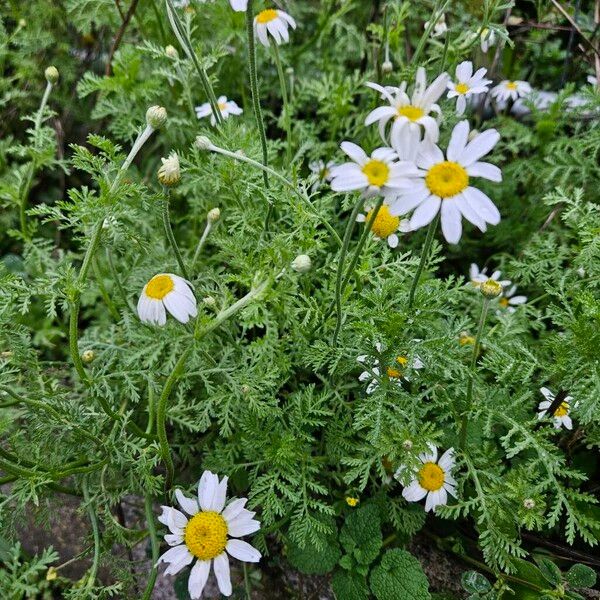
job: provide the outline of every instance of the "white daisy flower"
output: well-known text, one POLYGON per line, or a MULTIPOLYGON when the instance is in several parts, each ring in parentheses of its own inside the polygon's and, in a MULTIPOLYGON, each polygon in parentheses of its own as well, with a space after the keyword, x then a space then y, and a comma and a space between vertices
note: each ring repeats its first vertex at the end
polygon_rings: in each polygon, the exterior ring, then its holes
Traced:
MULTIPOLYGON (((574 409, 577 407, 578 403, 573 404, 573 396, 566 396, 559 406, 554 410, 554 414, 552 415, 554 427, 555 429, 559 429, 564 426, 567 430, 572 430, 573 426, 572 420, 570 416, 571 406, 572 404, 574 409)), ((546 399, 538 404, 538 419, 544 418, 555 399, 555 394, 545 387, 541 387, 540 391, 546 399)))
POLYGON ((220 481, 218 476, 206 470, 202 475, 198 487, 198 498, 188 498, 180 490, 176 490, 175 495, 180 506, 191 518, 175 508, 162 506, 163 513, 157 519, 169 528, 170 533, 165 535, 165 541, 172 547, 159 558, 158 563, 164 562, 169 565, 165 571, 165 575, 175 575, 196 559, 189 576, 188 591, 192 600, 200 599, 210 573, 212 563, 219 589, 223 595, 230 596, 232 592, 228 554, 244 562, 258 562, 262 554, 248 543, 237 538, 256 532, 260 529, 260 523, 254 519, 255 513, 244 508, 248 499, 244 498, 232 500, 226 507, 227 476, 220 481))
MULTIPOLYGON (((447 504, 449 494, 456 498, 456 482, 451 473, 455 464, 453 447, 449 449, 438 459, 438 450, 433 444, 429 444, 429 451, 418 456, 422 466, 415 472, 415 476, 411 483, 403 489, 402 495, 408 502, 418 502, 426 496, 425 511, 429 512, 439 505, 447 504)), ((395 472, 395 478, 399 480, 406 467, 402 466, 395 472)))
POLYGON ((503 80, 491 90, 491 96, 496 100, 500 102, 506 102, 509 100, 515 101, 519 98, 529 95, 532 91, 530 84, 525 81, 515 80, 503 80))
POLYGON ((187 323, 191 317, 196 317, 197 313, 196 300, 190 285, 186 280, 176 275, 168 273, 162 273, 156 275, 144 286, 137 305, 138 315, 142 321, 163 326, 166 322, 166 310, 170 313, 173 317, 182 323, 187 323))
POLYGON ((484 77, 487 72, 487 68, 480 68, 473 74, 473 64, 469 61, 465 61, 456 66, 456 82, 449 81, 447 85, 449 90, 447 96, 449 98, 457 97, 456 110, 456 115, 463 115, 467 105, 467 98, 475 94, 487 92, 488 88, 492 81, 484 77))
POLYGON ((290 15, 283 11, 278 9, 267 9, 258 13, 254 20, 254 29, 257 37, 263 45, 268 47, 270 43, 268 37, 268 33, 272 36, 276 44, 280 45, 289 41, 289 36, 288 27, 296 28, 296 22, 290 15))
MULTIPOLYGON (((371 231, 376 239, 386 239, 390 248, 396 248, 399 242, 399 238, 396 232, 406 233, 410 231, 410 224, 408 219, 401 219, 400 217, 391 215, 388 205, 383 204, 380 208, 374 221, 371 227, 371 231)), ((356 219, 357 222, 368 222, 372 213, 372 209, 367 212, 359 214, 356 219)))
MULTIPOLYGON (((217 101, 217 105, 223 119, 227 119, 231 115, 239 115, 243 113, 243 109, 238 106, 236 102, 232 100, 228 100, 226 96, 220 96, 217 101)), ((195 108, 197 117, 198 119, 210 116, 211 125, 215 126, 216 122, 209 103, 205 103, 195 108)))
MULTIPOLYGON (((395 358, 393 363, 386 368, 386 373, 391 383, 398 386, 402 386, 402 380, 410 381, 402 369, 407 368, 417 370, 424 368, 424 364, 417 355, 411 361, 406 355, 400 355, 395 358)), ((373 356, 364 354, 357 357, 358 364, 366 365, 369 369, 362 372, 357 379, 362 382, 369 382, 366 389, 366 393, 370 395, 379 387, 381 374, 380 363, 379 359, 373 356)), ((378 353, 381 354, 383 350, 382 344, 377 342, 375 346, 378 353)))
POLYGON ((499 305, 504 309, 511 313, 514 313, 516 309, 515 307, 522 304, 526 303, 528 297, 521 295, 515 295, 518 286, 513 285, 512 287, 503 291, 502 295, 499 299, 499 305))
POLYGON ((487 53, 490 47, 494 46, 496 43, 496 35, 494 31, 484 27, 480 34, 480 46, 483 53, 487 53))
POLYGON ((491 151, 500 138, 499 133, 494 129, 481 132, 469 142, 469 122, 465 120, 458 123, 454 128, 445 157, 441 149, 426 138, 421 144, 416 162, 419 172, 418 179, 412 180, 410 189, 401 191, 391 209, 392 215, 403 215, 414 210, 410 221, 411 229, 415 230, 430 223, 441 209, 442 231, 448 243, 457 243, 460 239, 462 232, 461 216, 463 216, 485 233, 488 224, 497 225, 500 220, 500 213, 489 197, 478 189, 469 185, 471 177, 482 177, 498 183, 503 178, 500 170, 497 166, 478 160, 491 151))
POLYGON ((506 287, 511 285, 511 280, 500 280, 501 275, 501 271, 497 270, 490 275, 488 275, 488 270, 485 266, 481 271, 475 263, 471 263, 469 271, 469 275, 470 283, 475 287, 479 288, 481 284, 490 279, 498 282, 501 286, 506 287))
POLYGON ((241 12, 245 12, 247 9, 247 4, 248 0, 229 0, 231 6, 234 11, 241 12))
POLYGON ((449 77, 447 73, 441 73, 428 87, 426 73, 424 67, 418 67, 415 84, 411 97, 406 93, 407 82, 403 82, 399 87, 384 87, 378 84, 369 82, 366 85, 379 92, 382 98, 388 100, 390 106, 382 106, 373 110, 365 119, 365 126, 377 122, 382 139, 386 141, 386 128, 389 121, 393 119, 390 135, 390 143, 394 146, 402 132, 403 128, 407 127, 420 131, 420 126, 424 129, 426 137, 435 143, 439 137, 439 129, 437 120, 430 113, 441 115, 441 109, 436 103, 446 89, 447 83, 449 77))
POLYGON ((340 146, 342 150, 353 161, 331 168, 331 187, 333 191, 344 192, 358 190, 363 191, 366 197, 378 194, 388 195, 397 193, 399 189, 406 188, 410 183, 407 177, 415 177, 418 173, 414 165, 408 162, 396 162, 397 154, 393 149, 385 147, 376 148, 369 158, 362 148, 352 142, 344 141, 340 146))

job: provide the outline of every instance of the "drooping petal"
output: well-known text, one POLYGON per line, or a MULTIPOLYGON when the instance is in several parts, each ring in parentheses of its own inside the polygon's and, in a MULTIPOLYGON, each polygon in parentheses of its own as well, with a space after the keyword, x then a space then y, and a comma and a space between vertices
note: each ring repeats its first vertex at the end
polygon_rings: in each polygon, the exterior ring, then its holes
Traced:
POLYGON ((500 221, 501 217, 497 208, 489 198, 489 197, 478 189, 474 187, 468 186, 462 193, 474 210, 488 223, 496 226, 500 221))
POLYGON ((417 480, 415 480, 408 486, 403 489, 402 495, 407 501, 412 502, 416 502, 421 500, 427 494, 427 490, 420 486, 417 480))

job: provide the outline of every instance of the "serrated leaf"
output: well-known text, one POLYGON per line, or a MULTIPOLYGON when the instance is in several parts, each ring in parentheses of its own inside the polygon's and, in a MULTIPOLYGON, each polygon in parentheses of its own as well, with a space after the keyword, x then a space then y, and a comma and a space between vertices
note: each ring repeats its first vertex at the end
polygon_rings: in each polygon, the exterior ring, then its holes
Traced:
POLYGON ((348 516, 340 533, 340 542, 348 554, 350 554, 358 563, 369 564, 374 561, 378 555, 382 545, 382 536, 379 516, 377 507, 374 505, 366 505, 354 511, 348 516))
POLYGON ((370 587, 377 600, 396 600, 403 598, 414 600, 430 600, 431 596, 428 587, 428 580, 424 573, 418 560, 407 551, 400 549, 394 549, 386 552, 380 564, 373 569, 370 579, 370 587))
POLYGON ((332 588, 336 596, 337 600, 367 600, 369 596, 369 589, 365 577, 361 576, 356 573, 351 573, 344 571, 336 571, 331 582, 332 588))

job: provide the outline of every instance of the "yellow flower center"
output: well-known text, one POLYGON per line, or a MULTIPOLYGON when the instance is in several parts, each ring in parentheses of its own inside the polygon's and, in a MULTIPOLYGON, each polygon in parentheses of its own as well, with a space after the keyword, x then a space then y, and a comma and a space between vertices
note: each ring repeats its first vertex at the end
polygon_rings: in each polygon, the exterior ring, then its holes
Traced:
POLYGON ((428 462, 424 464, 418 473, 418 479, 420 486, 429 491, 436 491, 442 488, 444 483, 445 475, 441 467, 435 463, 428 462))
POLYGON ((362 168, 362 172, 366 175, 370 185, 381 187, 386 183, 389 177, 389 168, 387 164, 381 161, 370 159, 362 168))
POLYGON ((566 402, 562 402, 560 406, 556 408, 554 412, 554 416, 558 417, 562 417, 568 415, 569 411, 569 404, 566 402))
POLYGON ((516 82, 510 81, 506 83, 506 88, 509 90, 516 90, 517 88, 517 84, 515 83, 516 82))
POLYGON ((190 552, 196 557, 201 560, 208 560, 214 558, 223 552, 227 543, 227 537, 228 529, 226 521, 218 512, 211 511, 197 513, 188 523, 185 528, 184 538, 185 544, 190 552))
POLYGON ((502 297, 504 298, 500 298, 499 303, 501 307, 505 308, 509 306, 509 302, 508 298, 502 297))
POLYGON ((460 94, 466 94, 469 90, 470 89, 468 85, 464 83, 460 83, 455 86, 455 91, 459 93, 460 94))
POLYGON ((220 103, 222 102, 218 103, 218 107, 221 112, 223 112, 227 107, 226 103, 220 103))
POLYGON ((469 181, 469 177, 466 171, 460 164, 450 161, 443 161, 430 168, 425 178, 425 182, 431 193, 442 198, 446 198, 454 196, 464 190, 468 185, 469 181))
POLYGON ((401 107, 399 107, 397 111, 399 116, 404 116, 411 121, 416 121, 425 115, 425 113, 423 109, 419 107, 412 105, 408 105, 401 107))
POLYGON ((278 17, 278 12, 274 9, 267 9, 262 11, 257 15, 256 19, 258 23, 264 24, 274 20, 278 17))
POLYGON ((153 277, 148 283, 146 289, 146 295, 151 298, 157 300, 162 300, 166 295, 172 291, 174 287, 174 283, 171 277, 165 274, 161 274, 153 277))
MULTIPOLYGON (((393 216, 390 214, 389 207, 384 204, 380 208, 374 221, 371 228, 372 233, 381 239, 385 239, 397 230, 399 225, 400 220, 399 217, 393 216)), ((367 223, 370 219, 373 211, 372 210, 367 213, 367 223)))
POLYGON ((461 346, 470 345, 474 345, 475 343, 475 338, 472 336, 465 333, 461 333, 459 337, 459 343, 461 346))

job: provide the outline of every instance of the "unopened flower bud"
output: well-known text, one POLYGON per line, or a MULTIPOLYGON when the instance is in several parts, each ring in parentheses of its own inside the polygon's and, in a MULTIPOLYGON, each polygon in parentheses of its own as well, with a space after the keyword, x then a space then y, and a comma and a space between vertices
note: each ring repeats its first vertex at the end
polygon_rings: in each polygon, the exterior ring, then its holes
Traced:
POLYGON ((413 443, 409 438, 402 443, 402 446, 405 451, 409 451, 411 450, 413 446, 413 443))
POLYGON ((216 301, 214 297, 212 296, 207 296, 203 298, 203 304, 209 308, 214 308, 216 305, 216 301))
POLYGON ((195 142, 197 148, 201 150, 210 150, 212 146, 212 143, 208 137, 206 136, 200 135, 202 136, 197 136, 195 142))
POLYGON ((524 508, 528 510, 533 510, 531 509, 535 508, 536 504, 534 500, 530 498, 527 498, 523 500, 523 504, 524 508))
POLYGON ((244 395, 247 395, 250 391, 250 387, 246 384, 245 384, 241 386, 241 390, 244 395))
POLYGON ((161 158, 162 164, 158 170, 157 176, 159 181, 162 185, 170 187, 178 184, 181 177, 179 159, 176 152, 171 152, 167 158, 161 158))
POLYGON ((216 207, 208 211, 207 216, 207 221, 212 224, 213 224, 219 221, 221 216, 221 212, 219 208, 217 207, 216 207))
POLYGON ((26 27, 27 23, 27 21, 23 18, 18 21, 18 23, 19 27, 23 28, 26 27))
POLYGON ((59 72, 57 68, 53 66, 50 66, 46 68, 44 73, 46 78, 47 82, 53 85, 56 84, 59 78, 59 72))
POLYGON ((382 73, 391 73, 393 70, 393 64, 391 61, 387 60, 382 63, 381 69, 382 68, 382 73))
POLYGON ((167 45, 165 48, 165 52, 166 56, 172 59, 176 59, 179 57, 178 52, 175 47, 171 45, 167 45))
POLYGON ((164 126, 167 120, 167 112, 165 108, 160 106, 151 106, 146 113, 146 119, 147 125, 155 130, 159 129, 164 126))
POLYGON ((483 296, 488 299, 492 299, 497 297, 502 294, 502 288, 501 284, 496 281, 492 279, 488 279, 488 280, 482 283, 480 287, 480 291, 483 296))
POLYGON ((299 273, 305 273, 311 270, 312 264, 311 258, 307 255, 299 255, 292 261, 291 266, 293 270, 299 273))
POLYGON ((81 356, 82 360, 85 364, 90 364, 95 358, 95 352, 92 350, 85 350, 82 354, 81 356))

